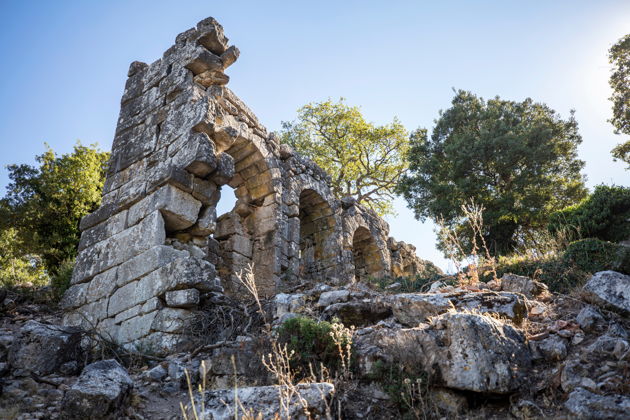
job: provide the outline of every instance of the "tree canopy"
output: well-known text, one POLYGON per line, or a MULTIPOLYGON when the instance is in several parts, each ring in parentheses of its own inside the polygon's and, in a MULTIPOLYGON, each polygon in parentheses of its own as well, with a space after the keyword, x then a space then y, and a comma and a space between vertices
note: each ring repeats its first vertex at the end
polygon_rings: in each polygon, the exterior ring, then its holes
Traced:
MULTIPOLYGON (((613 67, 609 82, 612 89, 613 93, 610 99, 613 104, 613 115, 610 121, 613 125, 617 134, 623 134, 630 135, 630 33, 620 39, 609 51, 609 60, 613 67)), ((614 147, 612 153, 614 157, 623 161, 630 165, 630 139, 614 147)))
POLYGON ((58 156, 49 147, 44 154, 36 157, 39 166, 23 165, 8 165, 10 182, 5 197, 0 200, 0 232, 5 232, 10 229, 15 230, 4 235, 8 238, 12 237, 21 244, 22 255, 36 255, 41 256, 48 272, 55 273, 63 261, 71 259, 75 256, 80 233, 78 227, 81 218, 96 209, 100 204, 106 166, 109 153, 100 151, 96 146, 83 146, 77 142, 72 153, 58 156))
POLYGON ((394 197, 395 188, 401 175, 407 167, 405 156, 409 146, 408 133, 401 123, 395 118, 390 124, 378 126, 366 121, 358 108, 347 105, 342 98, 338 102, 328 101, 308 104, 299 109, 297 120, 290 122, 283 122, 281 137, 282 142, 289 144, 299 153, 311 159, 332 176, 332 191, 339 198, 346 196, 353 196, 357 202, 366 205, 381 215, 393 212, 391 201, 394 197))
POLYGON ((401 179, 399 189, 418 220, 442 218, 448 227, 467 230, 461 205, 471 199, 484 208, 484 238, 495 255, 510 253, 519 242, 535 231, 545 229, 550 214, 582 199, 586 194, 583 177, 580 172, 585 163, 577 158, 577 145, 582 142, 573 114, 565 121, 544 104, 535 103, 530 99, 519 102, 496 98, 486 101, 468 91, 456 91, 450 108, 441 112, 430 137, 425 129, 419 129, 411 134, 411 146, 408 156, 410 164, 409 171, 401 179))

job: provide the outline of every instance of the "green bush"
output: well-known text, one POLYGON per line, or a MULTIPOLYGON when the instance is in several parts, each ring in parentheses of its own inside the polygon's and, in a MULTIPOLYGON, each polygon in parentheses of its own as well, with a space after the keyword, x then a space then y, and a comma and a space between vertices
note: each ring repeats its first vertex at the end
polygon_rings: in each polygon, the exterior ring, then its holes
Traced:
POLYGON ((66 260, 59 266, 56 273, 52 276, 50 281, 54 296, 57 300, 61 298, 66 290, 69 288, 72 274, 74 267, 74 261, 70 260, 66 260))
POLYGON ((410 418, 414 418, 409 409, 412 405, 414 396, 410 392, 410 386, 413 384, 420 388, 421 395, 416 395, 415 398, 425 396, 428 379, 427 374, 418 368, 413 371, 408 371, 404 369, 403 365, 399 363, 385 362, 381 360, 377 360, 372 366, 370 371, 367 375, 366 379, 378 383, 386 394, 390 397, 390 401, 400 410, 401 418, 405 419, 410 418))
POLYGON ((317 321, 307 317, 301 316, 286 320, 278 329, 278 339, 280 343, 287 345, 288 350, 294 352, 294 356, 291 362, 291 367, 301 374, 306 375, 310 372, 309 363, 316 372, 321 364, 334 372, 340 367, 340 359, 337 346, 331 335, 332 327, 331 323, 323 321, 317 321))
MULTIPOLYGON (((567 293, 572 289, 581 285, 588 279, 589 273, 584 271, 567 261, 561 256, 552 256, 541 258, 533 258, 529 256, 511 256, 500 258, 497 265, 497 275, 500 279, 504 274, 510 273, 529 277, 545 283, 552 292, 567 293)), ((490 277, 482 279, 488 281, 490 277)))
POLYGON ((569 245, 563 256, 564 261, 568 264, 572 264, 584 271, 593 273, 598 271, 611 270, 618 271, 624 273, 630 273, 630 248, 609 242, 604 241, 597 239, 590 238, 574 242, 569 245))
POLYGON ((590 196, 578 204, 566 208, 551 215, 548 228, 553 233, 563 230, 576 230, 580 238, 595 238, 606 241, 617 242, 630 238, 630 188, 626 187, 599 185, 590 196))
POLYGON ((449 285, 456 285, 456 277, 437 273, 428 275, 420 275, 400 277, 389 277, 373 278, 371 276, 368 280, 369 283, 381 290, 386 290, 388 286, 397 283, 401 285, 393 291, 398 292, 412 293, 423 292, 427 292, 431 284, 437 281, 441 281, 449 285))

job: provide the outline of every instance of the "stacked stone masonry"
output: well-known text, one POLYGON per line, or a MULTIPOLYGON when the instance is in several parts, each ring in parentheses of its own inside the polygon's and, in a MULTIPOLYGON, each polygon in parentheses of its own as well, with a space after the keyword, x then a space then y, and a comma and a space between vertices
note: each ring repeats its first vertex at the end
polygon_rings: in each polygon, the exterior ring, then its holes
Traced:
POLYGON ((208 293, 238 293, 236 275, 251 265, 260 293, 271 296, 307 280, 341 284, 370 277, 413 275, 426 263, 416 257, 414 247, 388 238, 389 226, 372 211, 356 204, 350 197, 339 201, 332 194, 327 173, 267 132, 243 102, 226 85, 229 79, 224 70, 238 59, 239 49, 229 45, 221 26, 211 17, 180 35, 160 59, 149 65, 138 62, 130 64, 100 208, 82 220, 79 252, 70 287, 64 297, 65 324, 97 329, 101 334, 122 345, 166 352, 177 346, 183 338, 186 325, 194 316, 201 295, 208 293), (237 201, 232 211, 217 218, 216 207, 225 184, 234 189, 237 201))

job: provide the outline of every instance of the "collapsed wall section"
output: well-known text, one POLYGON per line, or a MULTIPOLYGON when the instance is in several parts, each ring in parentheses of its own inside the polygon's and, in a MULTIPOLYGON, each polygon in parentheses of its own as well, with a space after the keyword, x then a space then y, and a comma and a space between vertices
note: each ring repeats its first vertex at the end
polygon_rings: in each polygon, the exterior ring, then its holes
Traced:
POLYGON ((252 266, 260 293, 269 296, 301 282, 345 283, 370 277, 413 274, 420 261, 408 246, 388 238, 388 225, 373 212, 356 204, 352 199, 336 200, 331 193, 329 176, 313 162, 302 157, 267 132, 254 115, 225 85, 230 80, 224 71, 239 58, 238 48, 229 45, 221 26, 210 17, 179 36, 162 58, 149 65, 137 62, 131 64, 123 96, 100 208, 82 220, 79 250, 70 286, 62 302, 66 324, 93 329, 118 344, 166 353, 186 340, 186 326, 191 322, 201 301, 214 294, 238 293, 238 272, 252 266), (217 219, 216 207, 224 184, 234 189, 237 200, 233 210, 217 219))

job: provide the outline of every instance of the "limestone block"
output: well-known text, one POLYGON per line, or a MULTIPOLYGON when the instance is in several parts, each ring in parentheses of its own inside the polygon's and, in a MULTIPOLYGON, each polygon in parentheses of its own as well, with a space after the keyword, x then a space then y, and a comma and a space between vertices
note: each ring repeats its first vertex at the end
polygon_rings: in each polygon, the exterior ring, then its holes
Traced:
POLYGON ((214 182, 194 177, 193 180, 193 197, 202 202, 203 205, 208 206, 215 206, 220 198, 220 194, 216 184, 214 182))
POLYGON ((88 302, 93 302, 105 297, 109 297, 117 285, 116 279, 118 267, 114 267, 106 271, 97 275, 90 281, 86 297, 88 302))
POLYGON ((220 57, 201 47, 188 47, 190 48, 196 48, 192 53, 194 57, 191 61, 184 65, 184 67, 192 71, 195 76, 208 71, 223 71, 223 63, 220 57))
POLYGON ((216 229, 216 224, 217 218, 216 211, 216 207, 208 207, 201 211, 199 219, 189 232, 194 235, 204 236, 208 236, 214 233, 216 229))
POLYGON ((135 279, 137 279, 159 268, 168 264, 178 258, 184 258, 189 255, 187 251, 179 250, 167 245, 157 245, 122 264, 118 269, 118 274, 116 284, 119 287, 124 285, 135 279))
POLYGON ((215 171, 210 175, 210 179, 220 186, 227 184, 231 180, 234 175, 235 168, 234 167, 234 159, 229 154, 225 153, 221 153, 217 159, 217 166, 215 171))
POLYGON ((219 217, 217 221, 217 226, 216 231, 214 237, 218 240, 225 239, 234 234, 247 235, 241 223, 239 215, 232 213, 227 213, 219 217))
POLYGON ((194 258, 178 258, 167 265, 153 271, 139 280, 131 282, 117 290, 110 299, 108 313, 110 317, 157 296, 162 296, 166 291, 191 288, 196 288, 202 291, 212 291, 217 289, 214 280, 216 276, 216 271, 213 265, 206 261, 194 258))
POLYGON ((125 210, 110 217, 103 222, 93 227, 82 232, 80 241, 78 247, 78 252, 94 244, 110 237, 117 233, 118 233, 125 229, 127 211, 125 210))
POLYGON ((118 334, 117 341, 124 344, 147 335, 151 330, 151 326, 159 311, 154 311, 147 314, 134 317, 123 322, 120 327, 118 334))
POLYGON ((193 132, 188 136, 184 145, 173 157, 173 164, 183 168, 197 176, 202 178, 206 176, 216 169, 217 165, 217 159, 215 155, 216 151, 213 143, 206 133, 193 132))
POLYGON ((213 53, 217 55, 223 54, 226 50, 228 41, 223 32, 223 28, 217 23, 209 27, 204 31, 203 35, 198 38, 197 42, 204 47, 213 53))
POLYGON ((83 217, 80 222, 79 228, 82 232, 106 220, 113 214, 118 210, 118 206, 114 203, 105 205, 101 205, 98 209, 91 213, 83 217))
POLYGON ((146 186, 146 192, 152 192, 166 184, 172 185, 188 193, 192 193, 193 185, 193 175, 183 169, 172 166, 170 163, 165 163, 159 164, 148 170, 146 186))
POLYGON ((123 208, 128 207, 134 203, 140 200, 145 196, 147 184, 143 178, 139 177, 130 181, 119 188, 118 193, 116 197, 116 203, 119 208, 123 208))
POLYGON ((240 235, 236 234, 227 239, 223 244, 223 249, 228 252, 236 252, 246 257, 251 258, 252 256, 252 247, 253 245, 251 239, 247 237, 240 235))
POLYGON ((168 231, 182 230, 191 226, 196 222, 202 203, 195 199, 189 194, 169 184, 167 184, 137 203, 129 209, 128 221, 128 225, 132 226, 154 211, 159 209, 164 219, 165 227, 168 231))
POLYGON ((238 58, 240 54, 240 52, 238 48, 234 46, 230 46, 220 57, 222 61, 224 68, 226 68, 233 64, 238 58))
POLYGON ((69 287, 64 294, 60 302, 60 307, 65 310, 76 308, 81 306, 86 303, 87 299, 87 292, 89 283, 84 283, 82 284, 76 284, 69 287))
POLYGON ((158 312, 158 313, 152 324, 151 328, 153 331, 166 332, 183 332, 186 328, 194 316, 194 313, 187 309, 171 308, 164 308, 158 312))
POLYGON ((166 292, 165 299, 166 303, 169 307, 182 308, 190 308, 194 307, 199 304, 199 299, 200 295, 198 289, 185 289, 179 290, 166 292))
POLYGON ((90 247, 83 250, 77 256, 71 283, 76 284, 84 281, 104 271, 129 259, 154 246, 164 244, 165 236, 164 222, 160 213, 156 211, 143 219, 142 222, 90 247))
POLYGON ((210 71, 206 71, 195 76, 193 80, 198 83, 205 87, 216 85, 226 85, 229 81, 229 77, 221 71, 212 70, 210 71))
POLYGON ((138 315, 143 315, 154 311, 161 308, 163 306, 159 298, 155 297, 148 300, 148 301, 143 304, 135 306, 118 314, 114 318, 114 323, 119 324, 124 321, 138 315))

